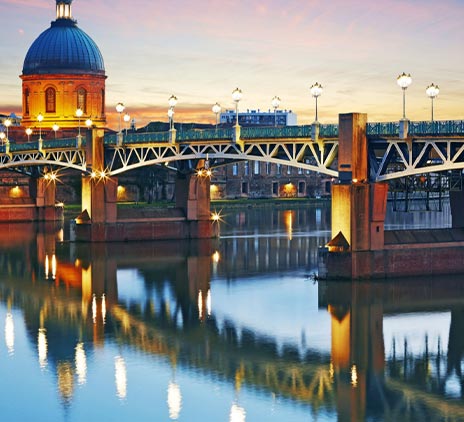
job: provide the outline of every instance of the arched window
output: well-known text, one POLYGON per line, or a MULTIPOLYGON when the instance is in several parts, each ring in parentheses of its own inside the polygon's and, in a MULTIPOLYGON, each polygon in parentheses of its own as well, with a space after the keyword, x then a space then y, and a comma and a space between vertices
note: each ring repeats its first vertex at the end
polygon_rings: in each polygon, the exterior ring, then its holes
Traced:
POLYGON ((54 88, 50 87, 48 88, 47 88, 45 92, 46 106, 45 108, 47 113, 55 113, 56 111, 56 92, 54 88))
POLYGON ((87 91, 83 88, 79 88, 77 92, 77 108, 80 108, 84 113, 85 115, 87 112, 86 106, 87 100, 87 91))
POLYGON ((105 116, 105 91, 103 88, 101 91, 101 116, 105 116))
POLYGON ((24 92, 24 113, 25 115, 29 115, 30 113, 30 93, 29 89, 26 89, 24 92))

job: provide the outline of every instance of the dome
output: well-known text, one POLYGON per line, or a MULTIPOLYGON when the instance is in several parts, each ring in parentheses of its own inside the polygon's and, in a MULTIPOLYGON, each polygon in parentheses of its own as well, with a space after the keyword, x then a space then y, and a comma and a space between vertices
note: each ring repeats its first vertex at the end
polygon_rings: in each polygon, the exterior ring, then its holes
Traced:
MULTIPOLYGON (((105 73, 103 58, 97 45, 85 32, 78 28, 76 22, 71 19, 58 19, 51 23, 51 27, 43 32, 33 43, 27 52, 23 67, 23 75, 50 74, 85 74, 104 75, 105 73)), ((66 0, 62 1, 62 3, 66 3, 66 0)))

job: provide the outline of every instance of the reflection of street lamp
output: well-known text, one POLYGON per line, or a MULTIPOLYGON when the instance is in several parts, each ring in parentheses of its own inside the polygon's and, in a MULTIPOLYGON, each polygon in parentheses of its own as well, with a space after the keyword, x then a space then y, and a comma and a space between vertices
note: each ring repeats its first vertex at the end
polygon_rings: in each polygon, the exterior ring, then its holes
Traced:
POLYGON ((317 124, 318 120, 318 97, 322 94, 323 90, 323 89, 322 85, 317 82, 311 86, 310 89, 311 94, 315 99, 315 121, 317 124))
POLYGON ((427 96, 431 99, 431 120, 433 123, 434 119, 434 100, 439 93, 439 87, 433 83, 426 88, 426 92, 427 96))
POLYGON ((129 120, 130 122, 130 115, 127 113, 126 113, 123 118, 124 122, 125 122, 125 126, 126 136, 127 138, 128 124, 129 120))
POLYGON ((239 126, 238 119, 238 104, 239 102, 242 98, 242 91, 238 88, 236 88, 232 93, 232 98, 235 103, 236 121, 236 125, 234 126, 238 127, 239 126))
POLYGON ((75 113, 75 114, 78 118, 78 136, 79 140, 81 138, 80 125, 80 120, 83 114, 83 110, 80 108, 78 108, 75 113))
POLYGON ((60 128, 58 124, 55 123, 52 127, 52 128, 54 132, 54 136, 56 140, 57 134, 57 132, 59 129, 60 128))
POLYGON ((277 126, 277 120, 276 113, 277 109, 279 106, 281 101, 279 97, 278 96, 274 96, 272 100, 271 99, 271 104, 274 109, 274 126, 277 126))
POLYGON ((406 120, 405 109, 405 97, 406 89, 410 86, 412 82, 412 78, 410 74, 403 73, 397 77, 397 84, 402 88, 403 92, 403 120, 406 120))
POLYGON ((8 119, 5 119, 3 123, 6 128, 6 139, 8 142, 9 138, 9 127, 10 127, 12 123, 11 119, 7 118, 8 119))
POLYGON ((42 141, 41 132, 42 134, 41 128, 41 124, 44 119, 44 115, 43 117, 42 113, 39 113, 37 117, 37 119, 39 123, 39 141, 42 141))
POLYGON ((33 130, 29 127, 27 128, 26 128, 25 132, 28 138, 28 142, 30 141, 30 137, 33 132, 33 130))
POLYGON ((220 104, 216 102, 212 107, 212 111, 215 115, 216 117, 216 131, 218 127, 218 116, 221 110, 221 108, 220 104))

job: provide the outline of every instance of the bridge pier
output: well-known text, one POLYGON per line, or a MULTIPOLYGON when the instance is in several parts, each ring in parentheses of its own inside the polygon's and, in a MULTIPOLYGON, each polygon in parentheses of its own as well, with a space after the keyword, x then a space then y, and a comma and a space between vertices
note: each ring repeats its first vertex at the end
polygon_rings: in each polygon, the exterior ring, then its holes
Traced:
POLYGON ((210 211, 210 181, 209 177, 193 174, 178 174, 176 182, 176 208, 156 212, 133 209, 118 213, 117 204, 117 178, 107 175, 105 169, 103 130, 94 128, 91 138, 89 135, 86 144, 86 158, 91 170, 91 175, 82 177, 82 212, 76 219, 73 227, 75 240, 96 242, 115 241, 205 238, 213 237, 213 228, 210 211))
POLYGON ((449 191, 452 220, 452 228, 464 228, 464 191, 463 190, 459 191, 449 191))

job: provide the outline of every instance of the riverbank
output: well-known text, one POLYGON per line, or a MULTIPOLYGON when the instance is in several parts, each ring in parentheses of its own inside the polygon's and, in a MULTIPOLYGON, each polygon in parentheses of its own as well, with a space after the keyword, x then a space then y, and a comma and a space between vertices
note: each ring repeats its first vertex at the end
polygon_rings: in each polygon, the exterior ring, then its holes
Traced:
MULTIPOLYGON (((219 200, 211 201, 211 210, 214 211, 229 209, 271 208, 298 208, 304 206, 318 206, 330 204, 330 198, 275 198, 273 199, 247 199, 219 200)), ((165 209, 174 208, 174 203, 169 201, 158 201, 150 204, 143 202, 124 202, 118 203, 118 208, 129 213, 131 208, 138 211, 143 210, 165 209)), ((64 209, 64 214, 66 218, 74 218, 81 213, 81 204, 65 204, 64 209)))

